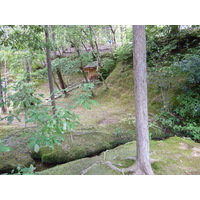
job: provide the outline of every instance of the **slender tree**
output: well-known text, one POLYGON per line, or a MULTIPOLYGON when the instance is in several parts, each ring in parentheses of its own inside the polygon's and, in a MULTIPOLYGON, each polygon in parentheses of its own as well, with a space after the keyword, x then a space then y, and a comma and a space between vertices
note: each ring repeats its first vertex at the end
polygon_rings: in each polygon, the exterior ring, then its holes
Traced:
POLYGON ((46 56, 47 62, 48 74, 49 84, 50 94, 52 109, 53 114, 55 114, 56 109, 55 98, 53 85, 52 70, 50 55, 49 42, 49 36, 48 25, 45 25, 45 34, 46 50, 46 56))
POLYGON ((115 49, 116 47, 116 27, 112 26, 114 25, 109 25, 109 27, 111 31, 113 36, 113 41, 115 49))
POLYGON ((147 92, 147 76, 146 53, 146 45, 145 26, 140 25, 136 25, 134 26, 133 27, 133 46, 134 50, 133 51, 134 73, 135 98, 136 110, 136 131, 137 149, 136 164, 135 173, 133 174, 138 174, 153 175, 153 173, 150 162, 149 155, 149 143, 148 120, 148 115, 147 92))
MULTIPOLYGON (((67 92, 64 90, 66 87, 66 85, 63 79, 62 74, 59 68, 57 67, 56 66, 56 71, 60 85, 61 89, 62 89, 65 96, 65 97, 67 96, 67 92)), ((54 59, 58 58, 57 57, 55 45, 55 34, 54 27, 53 25, 49 26, 51 27, 51 31, 52 31, 51 35, 53 46, 54 49, 53 54, 54 59)))
POLYGON ((0 104, 2 104, 1 107, 2 113, 5 113, 6 111, 6 109, 4 105, 3 94, 2 84, 1 77, 1 62, 0 65, 0 104))

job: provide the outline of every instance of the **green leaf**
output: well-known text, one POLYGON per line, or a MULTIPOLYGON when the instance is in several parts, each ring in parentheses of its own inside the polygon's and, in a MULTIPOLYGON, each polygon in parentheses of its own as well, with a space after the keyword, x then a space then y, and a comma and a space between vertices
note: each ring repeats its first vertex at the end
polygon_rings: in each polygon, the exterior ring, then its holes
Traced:
POLYGON ((97 101, 93 100, 87 100, 94 105, 99 105, 99 103, 97 101))
POLYGON ((34 146, 34 150, 37 154, 38 153, 40 148, 38 144, 35 144, 34 146))
POLYGON ((63 123, 63 130, 66 131, 67 127, 67 122, 65 120, 63 123))
POLYGON ((10 147, 6 146, 0 146, 0 152, 8 152, 12 149, 10 147))
POLYGON ((33 137, 31 138, 30 138, 28 142, 28 146, 32 148, 36 143, 37 141, 37 139, 33 137))
POLYGON ((91 109, 90 105, 85 101, 84 103, 84 107, 88 109, 91 109))

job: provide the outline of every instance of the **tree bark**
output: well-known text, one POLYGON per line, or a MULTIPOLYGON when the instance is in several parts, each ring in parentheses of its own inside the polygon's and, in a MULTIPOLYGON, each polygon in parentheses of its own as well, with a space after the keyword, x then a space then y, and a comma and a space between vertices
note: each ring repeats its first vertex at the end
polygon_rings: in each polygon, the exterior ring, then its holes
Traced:
POLYGON ((135 100, 136 110, 136 134, 137 148, 136 165, 136 169, 135 174, 138 174, 153 175, 153 173, 150 162, 149 157, 149 142, 148 119, 148 114, 147 91, 147 76, 146 53, 146 45, 145 26, 138 25, 134 25, 136 26, 133 26, 133 51, 134 73, 135 100))
MULTIPOLYGON (((90 44, 92 48, 92 52, 93 60, 97 59, 96 58, 96 56, 94 52, 95 52, 95 50, 93 40, 93 36, 92 29, 91 25, 87 26, 89 27, 90 34, 89 38, 90 44)), ((98 51, 98 48, 97 49, 98 51)))
MULTIPOLYGON (((80 70, 81 70, 83 75, 86 82, 86 83, 90 83, 89 82, 85 73, 83 69, 83 65, 80 54, 80 50, 78 49, 77 48, 77 53, 80 60, 80 70)), ((96 96, 95 95, 92 89, 91 90, 90 89, 92 96, 96 96)))
POLYGON ((1 76, 1 62, 0 64, 0 105, 2 102, 3 105, 1 107, 2 113, 5 113, 6 111, 5 104, 4 106, 3 93, 2 85, 1 76))
MULTIPOLYGON (((57 66, 56 71, 56 73, 58 77, 59 82, 61 89, 62 89, 65 96, 66 98, 67 94, 67 91, 64 91, 66 84, 65 84, 63 79, 62 74, 59 68, 57 66)), ((53 58, 56 59, 57 57, 55 45, 55 36, 54 27, 55 26, 51 25, 51 29, 52 33, 51 34, 53 46, 54 49, 53 54, 53 58)))
POLYGON ((5 82, 5 86, 4 97, 5 103, 7 100, 7 94, 8 80, 8 76, 7 72, 8 74, 7 68, 7 64, 5 59, 4 64, 4 72, 5 82))
POLYGON ((113 29, 112 25, 109 25, 110 28, 113 35, 113 40, 114 46, 116 49, 116 36, 115 35, 116 29, 113 29))
POLYGON ((24 62, 25 62, 26 78, 26 80, 28 83, 31 82, 31 72, 29 71, 31 71, 28 60, 25 58, 24 62))
POLYGON ((52 70, 50 55, 49 42, 49 36, 48 25, 45 25, 45 34, 46 50, 46 54, 47 64, 48 74, 49 84, 50 94, 52 109, 53 114, 55 115, 56 109, 55 98, 53 85, 52 70))

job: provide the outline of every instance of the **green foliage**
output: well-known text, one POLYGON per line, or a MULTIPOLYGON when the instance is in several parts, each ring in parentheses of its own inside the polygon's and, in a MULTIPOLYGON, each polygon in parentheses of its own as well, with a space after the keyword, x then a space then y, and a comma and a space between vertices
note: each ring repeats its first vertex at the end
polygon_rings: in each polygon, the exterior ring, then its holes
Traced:
POLYGON ((17 166, 17 168, 12 170, 11 173, 13 175, 34 175, 35 172, 34 172, 36 168, 31 164, 29 167, 19 166, 17 166))
POLYGON ((34 109, 29 110, 28 113, 28 118, 27 123, 36 123, 38 126, 37 131, 35 131, 35 134, 31 136, 28 143, 29 147, 33 147, 35 152, 39 152, 40 146, 48 146, 52 148, 54 148, 55 143, 56 144, 60 144, 64 139, 63 135, 68 131, 73 131, 75 127, 78 123, 78 116, 72 112, 69 105, 65 105, 65 107, 57 106, 56 109, 55 115, 51 115, 51 106, 47 107, 42 105, 40 105, 34 109))
POLYGON ((82 86, 82 90, 83 92, 77 95, 74 99, 75 101, 74 106, 76 107, 78 104, 79 106, 82 105, 87 109, 91 109, 90 103, 91 104, 95 105, 99 105, 99 103, 97 101, 90 99, 92 96, 91 92, 90 94, 91 89, 95 88, 94 87, 94 84, 93 83, 89 83, 87 84, 83 84, 82 86))
POLYGON ((93 62, 93 57, 91 53, 89 52, 83 52, 82 54, 81 52, 80 58, 82 62, 82 65, 85 66, 92 62, 93 62))
MULTIPOLYGON (((63 140, 64 142, 64 133, 71 131, 79 124, 78 119, 79 119, 78 115, 74 114, 71 110, 78 105, 84 105, 84 108, 91 109, 90 104, 97 105, 99 104, 91 98, 90 90, 94 87, 94 84, 83 84, 82 90, 83 90, 82 94, 79 94, 75 100, 75 102, 72 106, 65 104, 56 107, 55 115, 52 115, 52 107, 43 105, 41 100, 39 98, 35 97, 34 90, 32 89, 30 84, 23 84, 23 81, 19 81, 14 84, 12 88, 14 93, 8 97, 6 102, 5 102, 8 107, 11 106, 15 109, 15 113, 9 111, 8 115, 3 118, 0 118, 0 120, 6 119, 10 125, 16 117, 19 120, 19 114, 25 109, 25 124, 35 124, 37 128, 35 132, 29 136, 28 146, 34 149, 35 152, 39 152, 41 146, 48 146, 54 148, 55 143, 56 144, 60 145, 63 140)), ((3 146, 0 149, 5 151, 10 149, 3 146)), ((44 95, 40 94, 38 95, 42 97, 44 95)), ((56 93, 56 91, 53 92, 56 93)))
POLYGON ((60 69, 64 74, 68 75, 79 72, 80 71, 79 66, 80 68, 79 61, 77 59, 73 60, 67 57, 65 58, 58 58, 52 61, 52 65, 53 71, 56 71, 56 69, 60 69))
POLYGON ((183 93, 177 96, 176 99, 176 103, 173 110, 174 110, 175 113, 185 119, 190 120, 196 120, 196 122, 200 123, 200 100, 199 93, 196 93, 191 90, 190 90, 185 93, 183 93))
MULTIPOLYGON (((188 55, 185 55, 182 61, 178 62, 175 66, 180 73, 186 76, 186 82, 189 84, 196 84, 200 83, 200 57, 198 53, 198 55, 190 54, 186 54, 188 55)), ((200 51, 198 52, 199 53, 200 53, 200 51)))
POLYGON ((8 152, 12 149, 8 146, 3 145, 1 141, 0 142, 0 152, 8 152))
POLYGON ((163 103, 163 107, 159 115, 155 116, 157 121, 164 128, 165 132, 173 132, 173 134, 178 135, 189 137, 195 140, 200 140, 200 98, 199 94, 200 90, 199 84, 200 80, 199 78, 200 74, 200 58, 198 54, 187 54, 183 56, 182 60, 175 63, 169 67, 158 68, 153 71, 158 71, 154 81, 157 82, 158 88, 161 92, 164 99, 163 103), (173 87, 176 92, 176 96, 172 98, 167 95, 170 85, 171 89, 173 87), (172 83, 169 84, 169 77, 177 77, 177 79, 181 79, 172 84, 172 83))
POLYGON ((103 66, 104 67, 100 68, 100 72, 105 80, 114 69, 116 65, 116 61, 112 58, 106 58, 102 60, 102 64, 103 66))
POLYGON ((133 62, 133 47, 132 43, 130 44, 126 44, 116 49, 115 53, 115 57, 118 62, 122 62, 124 64, 129 64, 133 62))

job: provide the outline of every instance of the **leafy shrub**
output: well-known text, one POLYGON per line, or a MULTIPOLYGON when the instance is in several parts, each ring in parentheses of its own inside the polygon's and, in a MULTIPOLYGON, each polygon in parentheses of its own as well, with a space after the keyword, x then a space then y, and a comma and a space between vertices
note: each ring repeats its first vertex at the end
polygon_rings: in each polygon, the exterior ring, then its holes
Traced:
POLYGON ((133 48, 132 44, 124 44, 126 45, 119 47, 120 48, 116 49, 115 54, 116 59, 118 62, 122 62, 124 64, 129 64, 133 62, 133 48))
POLYGON ((56 71, 56 69, 61 69, 59 70, 65 74, 71 74, 76 73, 80 71, 79 66, 80 68, 80 63, 77 59, 75 60, 69 59, 71 58, 65 57, 67 58, 58 58, 52 61, 52 65, 53 71, 56 71))
POLYGON ((196 84, 200 83, 200 56, 198 55, 192 55, 188 54, 190 55, 186 55, 183 60, 176 64, 175 65, 175 66, 180 73, 186 76, 186 80, 187 84, 196 84))
POLYGON ((83 66, 85 66, 92 62, 93 62, 93 57, 91 53, 89 52, 85 52, 80 55, 83 66))
POLYGON ((116 63, 114 59, 108 58, 104 58, 106 59, 103 59, 102 63, 103 67, 100 69, 100 73, 101 73, 104 79, 106 79, 114 69, 116 65, 116 63))
POLYGON ((190 137, 195 140, 200 141, 200 94, 199 96, 200 88, 199 84, 200 82, 200 55, 185 55, 183 60, 179 62, 174 65, 174 70, 171 72, 174 74, 178 74, 178 76, 183 78, 182 82, 179 86, 178 90, 176 91, 177 95, 174 100, 168 103, 168 109, 165 105, 161 113, 157 115, 157 119, 164 129, 174 132, 174 134, 184 136, 190 137))

